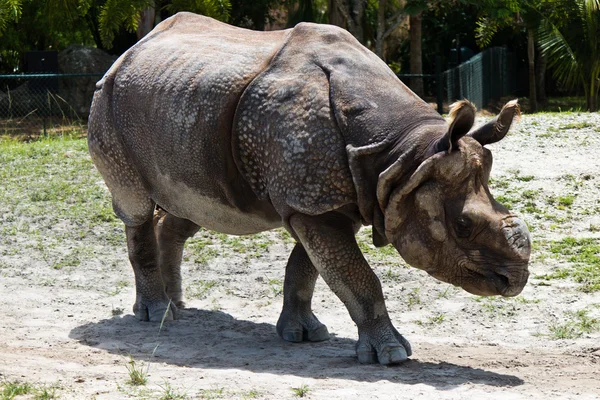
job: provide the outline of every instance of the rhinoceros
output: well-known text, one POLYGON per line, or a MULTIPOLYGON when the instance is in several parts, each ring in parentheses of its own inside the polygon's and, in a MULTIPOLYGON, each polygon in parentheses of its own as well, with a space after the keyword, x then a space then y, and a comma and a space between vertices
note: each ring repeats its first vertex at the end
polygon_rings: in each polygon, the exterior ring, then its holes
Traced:
POLYGON ((357 354, 360 363, 400 363, 412 354, 409 342, 391 325, 380 283, 361 252, 354 237, 360 227, 371 225, 373 242, 377 247, 391 243, 408 264, 477 295, 517 296, 527 282, 531 240, 525 223, 493 199, 487 186, 493 158, 486 145, 503 139, 519 110, 516 101, 508 102, 496 118, 474 129, 475 107, 466 100, 453 105, 449 123, 403 84, 386 64, 341 28, 302 22, 290 30, 259 32, 233 27, 203 16, 180 13, 164 21, 120 57, 98 83, 89 119, 89 152, 111 193, 114 212, 125 224, 128 253, 135 274, 136 300, 133 309, 137 319, 155 321, 175 318, 182 303, 181 264, 184 242, 202 228, 235 235, 251 234, 284 226, 296 240, 285 271, 283 308, 275 329, 282 338, 291 342, 328 340, 328 329, 313 314, 310 303, 319 273, 347 308, 358 329, 357 354), (158 206, 163 214, 156 225, 152 218, 158 206))

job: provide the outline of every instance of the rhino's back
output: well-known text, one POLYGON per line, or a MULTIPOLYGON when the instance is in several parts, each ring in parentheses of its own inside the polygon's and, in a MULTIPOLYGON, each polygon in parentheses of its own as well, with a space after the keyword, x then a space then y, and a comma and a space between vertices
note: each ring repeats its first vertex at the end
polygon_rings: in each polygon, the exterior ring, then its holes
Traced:
MULTIPOLYGON (((187 13, 180 13, 158 25, 149 35, 124 54, 107 73, 99 85, 94 104, 108 104, 105 118, 110 119, 129 159, 149 190, 153 200, 169 211, 206 227, 231 233, 246 233, 270 228, 280 223, 280 219, 268 202, 258 200, 249 186, 239 173, 232 158, 231 145, 231 126, 236 107, 243 90, 260 71, 264 69, 287 35, 286 31, 263 33, 232 27, 209 18, 187 13), (220 226, 212 220, 216 214, 221 221, 232 223, 237 227, 220 226), (243 228, 244 217, 252 227, 243 228)), ((101 140, 105 132, 90 132, 92 141, 101 140)), ((94 110, 91 117, 102 118, 102 110, 94 110)))
POLYGON ((233 150, 239 168, 259 197, 270 199, 283 217, 298 211, 307 214, 315 215, 357 204, 357 189, 363 190, 374 182, 354 181, 348 161, 348 145, 357 148, 381 142, 396 143, 410 139, 409 133, 422 124, 445 124, 444 119, 404 85, 381 59, 363 46, 347 31, 336 26, 302 23, 291 30, 281 48, 269 63, 268 67, 253 80, 242 95, 234 121, 233 150))

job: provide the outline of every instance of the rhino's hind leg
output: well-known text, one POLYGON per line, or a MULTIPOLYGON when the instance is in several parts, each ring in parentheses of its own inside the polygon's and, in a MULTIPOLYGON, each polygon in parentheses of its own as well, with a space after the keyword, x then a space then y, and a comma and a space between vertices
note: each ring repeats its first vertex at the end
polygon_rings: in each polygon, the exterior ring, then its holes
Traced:
POLYGON ((359 338, 355 349, 360 363, 372 363, 391 364, 405 361, 411 354, 410 344, 399 334, 390 321, 385 305, 380 282, 364 258, 355 240, 353 222, 345 216, 333 213, 315 217, 297 214, 291 217, 290 223, 317 269, 329 286, 345 305, 358 328, 359 338))
POLYGON ((173 303, 179 308, 184 308, 181 273, 181 267, 184 245, 187 239, 193 236, 201 227, 186 219, 179 218, 159 208, 155 214, 155 232, 158 243, 159 255, 159 262, 162 279, 166 293, 173 303))
POLYGON ((321 323, 312 312, 311 302, 318 273, 309 258, 303 246, 298 242, 290 255, 286 269, 284 285, 284 302, 283 309, 277 324, 277 333, 285 340, 293 342, 310 341, 321 341, 329 339, 329 334, 326 326, 321 323))
POLYGON ((136 301, 133 308, 134 313, 138 319, 145 321, 154 321, 171 320, 175 318, 176 307, 169 299, 164 291, 159 262, 159 253, 152 218, 149 218, 145 223, 135 226, 126 226, 126 233, 129 257, 134 271, 136 288, 136 301))

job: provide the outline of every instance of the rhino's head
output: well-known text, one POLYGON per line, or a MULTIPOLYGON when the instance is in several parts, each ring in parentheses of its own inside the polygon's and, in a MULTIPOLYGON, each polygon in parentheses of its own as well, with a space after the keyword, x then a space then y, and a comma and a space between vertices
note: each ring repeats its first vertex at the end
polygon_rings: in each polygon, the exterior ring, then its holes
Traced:
POLYGON ((496 119, 470 132, 474 119, 475 109, 469 102, 462 102, 453 109, 454 118, 443 138, 431 146, 430 150, 433 155, 427 158, 409 178, 397 182, 398 170, 404 163, 402 159, 380 174, 378 185, 378 199, 384 215, 385 237, 394 245, 405 260, 412 266, 422 269, 440 280, 460 286, 472 294, 514 296, 521 292, 529 275, 527 267, 530 255, 530 235, 523 221, 493 199, 488 187, 488 181, 492 164, 492 154, 484 145, 503 139, 519 109, 516 101, 507 104, 496 119))

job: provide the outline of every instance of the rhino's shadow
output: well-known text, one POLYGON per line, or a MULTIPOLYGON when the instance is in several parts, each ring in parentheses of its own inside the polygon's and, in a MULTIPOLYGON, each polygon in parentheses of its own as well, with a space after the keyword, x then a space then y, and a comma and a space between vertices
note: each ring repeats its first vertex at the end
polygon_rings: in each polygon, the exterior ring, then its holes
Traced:
POLYGON ((140 322, 130 315, 88 323, 73 329, 68 336, 83 344, 103 349, 116 354, 130 354, 136 358, 146 360, 152 357, 154 361, 194 368, 216 369, 221 368, 234 368, 252 371, 317 378, 333 378, 372 382, 383 380, 408 384, 426 384, 443 390, 450 389, 466 383, 500 386, 518 386, 525 382, 517 377, 449 363, 436 363, 411 360, 398 366, 362 365, 356 361, 354 351, 355 341, 351 339, 334 337, 328 341, 317 343, 304 343, 296 344, 285 342, 277 336, 274 325, 237 319, 223 312, 192 309, 182 310, 179 320, 165 324, 161 329, 158 324, 140 322))

